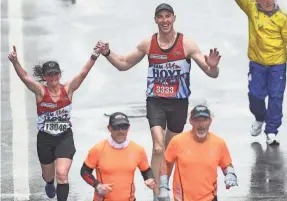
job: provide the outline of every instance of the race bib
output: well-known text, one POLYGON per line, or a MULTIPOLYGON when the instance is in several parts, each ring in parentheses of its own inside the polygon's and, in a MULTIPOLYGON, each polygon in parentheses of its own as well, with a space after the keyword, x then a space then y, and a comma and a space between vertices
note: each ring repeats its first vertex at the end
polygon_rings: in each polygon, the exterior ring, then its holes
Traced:
POLYGON ((173 84, 154 83, 154 93, 156 96, 163 97, 176 97, 178 90, 178 82, 177 82, 173 84))
POLYGON ((69 123, 65 122, 53 122, 47 121, 46 123, 45 121, 44 128, 44 132, 54 135, 56 135, 63 132, 67 131, 67 130, 69 127, 69 123))

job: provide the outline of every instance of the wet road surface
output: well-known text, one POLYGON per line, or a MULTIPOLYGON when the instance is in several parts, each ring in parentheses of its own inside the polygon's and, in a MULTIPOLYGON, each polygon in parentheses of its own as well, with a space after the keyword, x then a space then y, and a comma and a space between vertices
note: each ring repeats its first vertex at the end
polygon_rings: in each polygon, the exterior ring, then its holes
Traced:
MULTIPOLYGON (((44 183, 41 178, 41 173, 36 150, 36 106, 33 94, 25 88, 10 65, 7 56, 13 44, 17 47, 19 60, 30 75, 34 65, 49 59, 57 60, 64 71, 62 81, 64 82, 76 74, 88 59, 93 47, 99 39, 108 41, 112 50, 123 55, 134 49, 139 41, 157 31, 153 18, 155 6, 163 1, 153 0, 142 1, 122 0, 120 4, 117 0, 106 1, 84 0, 71 1, 51 0, 1 0, 1 7, 1 197, 2 201, 19 200, 28 200, 35 201, 48 200, 44 193, 44 183)), ((192 62, 190 109, 195 103, 206 102, 214 113, 214 119, 211 130, 226 140, 231 153, 238 177, 239 186, 229 190, 225 189, 223 176, 219 169, 218 188, 218 200, 227 201, 282 201, 287 200, 286 174, 287 146, 287 116, 283 116, 283 124, 280 129, 279 138, 281 146, 277 148, 266 147, 264 134, 254 139, 248 134, 253 118, 248 110, 247 81, 248 64, 247 53, 247 20, 234 1, 195 0, 187 1, 167 1, 173 6, 177 16, 175 29, 194 39, 204 53, 208 53, 209 48, 217 47, 223 56, 220 65, 220 75, 218 79, 210 79, 192 62)), ((131 115, 145 116, 145 93, 147 69, 147 58, 134 68, 126 72, 119 72, 101 56, 80 88, 74 96, 72 118, 77 152, 70 173, 70 191, 69 200, 74 201, 92 200, 92 188, 83 181, 79 173, 81 166, 89 148, 94 144, 108 136, 106 126, 109 119, 103 115, 119 110, 131 115)), ((146 117, 130 119, 132 125, 129 138, 144 146, 150 157, 152 144, 146 117)), ((144 186, 140 172, 136 171, 136 195, 138 201, 152 201, 152 192, 144 186)), ((285 98, 283 113, 287 113, 285 98)), ((187 123, 186 130, 191 127, 187 123)))

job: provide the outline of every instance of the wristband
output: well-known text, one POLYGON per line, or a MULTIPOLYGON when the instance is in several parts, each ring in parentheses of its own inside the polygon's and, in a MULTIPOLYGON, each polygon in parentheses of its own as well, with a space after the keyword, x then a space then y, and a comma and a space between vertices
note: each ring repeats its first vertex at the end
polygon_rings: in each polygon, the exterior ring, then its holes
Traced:
POLYGON ((107 53, 108 54, 104 54, 102 55, 106 57, 109 56, 111 52, 110 49, 109 49, 107 53))
POLYGON ((94 53, 93 53, 90 58, 94 61, 96 61, 99 55, 100 54, 94 53))

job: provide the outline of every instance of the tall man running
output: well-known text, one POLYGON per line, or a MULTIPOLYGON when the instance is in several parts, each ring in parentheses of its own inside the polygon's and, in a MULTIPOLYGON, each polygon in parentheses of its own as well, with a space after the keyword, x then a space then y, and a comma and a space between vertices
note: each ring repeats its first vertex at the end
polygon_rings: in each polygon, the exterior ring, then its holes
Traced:
POLYGON ((282 123, 282 109, 283 99, 286 83, 286 63, 287 25, 287 17, 279 7, 273 0, 236 0, 236 2, 248 17, 249 23, 249 39, 248 56, 250 60, 248 77, 249 81, 249 94, 250 110, 255 117, 255 121, 251 128, 251 136, 258 136, 262 131, 262 127, 264 122, 266 123, 265 130, 267 144, 272 145, 278 145, 279 143, 276 137, 278 130, 282 123), (265 99, 268 95, 268 106, 266 110, 265 99))
MULTIPOLYGON (((160 197, 167 193, 168 185, 168 179, 172 171, 173 164, 168 166, 169 174, 159 177, 160 168, 163 161, 163 154, 165 148, 174 135, 182 132, 186 123, 188 108, 188 99, 190 95, 190 88, 189 90, 190 81, 191 59, 193 59, 202 70, 210 77, 217 78, 219 73, 218 64, 221 57, 216 48, 210 50, 209 56, 201 54, 200 50, 193 40, 186 37, 181 33, 175 31, 173 24, 176 19, 173 8, 169 5, 164 3, 156 7, 154 21, 158 26, 158 33, 153 34, 152 37, 143 40, 139 43, 134 51, 125 56, 121 56, 111 51, 108 44, 100 41, 96 47, 101 49, 102 53, 112 65, 121 71, 126 71, 139 63, 147 54, 149 63, 147 82, 146 100, 147 106, 147 117, 151 130, 153 142, 153 151, 151 165, 156 179, 156 183, 160 185, 160 197), (164 131, 167 127, 165 139, 164 138, 164 131)), ((157 188, 154 196, 156 200, 159 193, 159 189, 157 188)))

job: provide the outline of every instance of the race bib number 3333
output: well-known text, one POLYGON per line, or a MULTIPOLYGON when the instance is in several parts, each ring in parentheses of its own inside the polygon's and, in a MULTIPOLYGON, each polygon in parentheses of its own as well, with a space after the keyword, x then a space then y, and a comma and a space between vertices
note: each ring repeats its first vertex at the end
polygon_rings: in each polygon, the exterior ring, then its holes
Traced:
POLYGON ((154 93, 156 96, 165 97, 176 97, 178 89, 178 85, 168 85, 158 84, 154 84, 154 93))
POLYGON ((69 123, 65 122, 51 122, 47 121, 49 122, 45 122, 44 127, 44 132, 51 134, 57 134, 67 131, 67 130, 69 127, 69 123))

